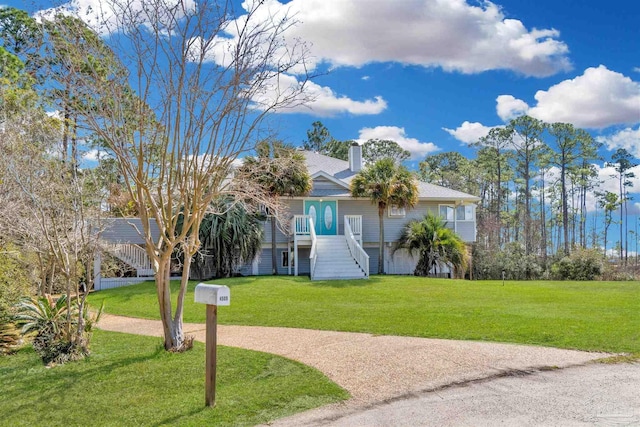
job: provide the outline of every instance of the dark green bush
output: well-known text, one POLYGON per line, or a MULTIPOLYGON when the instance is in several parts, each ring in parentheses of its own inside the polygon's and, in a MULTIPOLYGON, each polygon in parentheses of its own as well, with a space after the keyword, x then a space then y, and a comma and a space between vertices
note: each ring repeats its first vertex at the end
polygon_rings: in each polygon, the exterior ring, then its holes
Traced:
POLYGON ((561 280, 595 280, 602 274, 603 268, 603 257, 601 252, 593 249, 586 249, 578 248, 573 251, 570 256, 564 257, 553 264, 551 268, 551 272, 554 279, 561 280))
POLYGON ((473 274, 475 279, 484 280, 498 280, 502 278, 502 272, 505 271, 505 277, 510 280, 533 280, 540 279, 544 271, 543 267, 535 255, 526 255, 523 246, 517 242, 513 242, 506 245, 504 249, 499 251, 491 251, 477 247, 473 251, 473 274))

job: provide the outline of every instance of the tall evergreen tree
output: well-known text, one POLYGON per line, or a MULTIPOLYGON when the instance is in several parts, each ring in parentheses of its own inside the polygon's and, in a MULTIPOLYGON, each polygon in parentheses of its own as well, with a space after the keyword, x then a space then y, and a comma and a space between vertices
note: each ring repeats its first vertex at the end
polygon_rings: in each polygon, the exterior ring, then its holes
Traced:
POLYGON ((612 156, 612 162, 608 164, 614 167, 616 172, 616 176, 619 186, 619 199, 621 204, 620 209, 620 247, 619 252, 620 260, 623 261, 623 247, 624 249, 624 260, 626 265, 628 258, 628 243, 627 239, 622 240, 628 232, 628 222, 626 221, 628 195, 628 188, 633 186, 631 179, 635 177, 635 173, 629 170, 638 165, 632 161, 634 158, 625 148, 619 148, 612 156))
POLYGON ((531 186, 534 171, 537 164, 540 151, 543 147, 541 136, 545 128, 543 121, 525 115, 512 120, 509 123, 508 128, 514 132, 513 144, 515 149, 515 159, 516 165, 515 170, 520 178, 523 186, 524 212, 523 224, 524 230, 524 240, 525 255, 529 255, 531 251, 532 235, 531 226, 532 220, 531 199, 532 201, 531 186))
POLYGON ((553 123, 549 129, 550 134, 555 137, 556 149, 551 159, 552 163, 560 169, 560 191, 562 220, 563 236, 564 252, 567 257, 570 253, 569 224, 568 186, 568 173, 570 168, 574 167, 579 156, 578 143, 576 136, 576 130, 573 125, 566 123, 553 123))

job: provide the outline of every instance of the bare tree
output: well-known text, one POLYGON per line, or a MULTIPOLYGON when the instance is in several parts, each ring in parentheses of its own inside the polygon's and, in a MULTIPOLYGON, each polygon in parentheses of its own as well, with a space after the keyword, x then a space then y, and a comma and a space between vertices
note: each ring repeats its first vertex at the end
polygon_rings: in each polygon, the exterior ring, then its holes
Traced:
POLYGON ((97 223, 100 203, 100 193, 93 191, 94 186, 88 186, 86 178, 90 178, 91 174, 76 173, 75 167, 64 162, 60 147, 62 123, 46 114, 34 91, 27 87, 15 87, 11 88, 4 86, 0 91, 3 108, 10 112, 0 135, 0 144, 2 155, 0 203, 3 207, 0 217, 0 234, 18 247, 23 255, 36 255, 41 270, 38 290, 41 295, 48 291, 47 282, 51 285, 57 277, 63 283, 66 307, 65 336, 71 347, 58 349, 67 354, 82 357, 88 353, 88 336, 86 332, 86 294, 80 292, 80 283, 91 280, 90 268, 97 242, 93 226, 97 223))
MULTIPOLYGON (((154 266, 159 308, 164 330, 164 344, 167 351, 185 349, 185 338, 182 325, 183 307, 192 259, 200 247, 198 230, 211 201, 219 195, 234 191, 228 178, 236 158, 265 136, 261 125, 267 114, 278 108, 303 101, 302 91, 307 77, 304 64, 306 50, 303 44, 287 42, 283 33, 296 22, 288 16, 270 12, 263 1, 244 2, 245 14, 236 20, 232 2, 206 1, 197 3, 165 1, 105 0, 100 4, 102 13, 98 29, 118 57, 109 73, 97 68, 90 72, 90 61, 75 71, 87 87, 93 87, 93 102, 82 104, 97 106, 99 111, 89 110, 82 112, 90 129, 98 134, 117 160, 125 187, 136 205, 143 229, 139 231, 145 239, 147 252, 154 266), (182 251, 184 263, 175 311, 171 304, 170 263, 172 253, 178 249, 182 251), (151 234, 152 221, 158 225, 160 237, 151 234), (283 85, 293 79, 297 84, 283 85)), ((243 186, 242 191, 250 190, 249 186, 243 186)))

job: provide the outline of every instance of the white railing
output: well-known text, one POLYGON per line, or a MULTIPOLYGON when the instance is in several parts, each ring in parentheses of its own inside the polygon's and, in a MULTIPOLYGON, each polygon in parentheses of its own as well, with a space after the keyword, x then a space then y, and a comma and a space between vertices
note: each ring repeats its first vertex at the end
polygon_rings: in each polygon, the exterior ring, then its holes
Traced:
POLYGON ((294 215, 294 218, 292 220, 292 229, 295 235, 310 235, 310 231, 313 227, 310 224, 311 217, 308 215, 294 215))
POLYGON ((308 218, 310 236, 312 241, 310 254, 309 259, 310 257, 310 278, 312 279, 314 278, 316 262, 317 262, 317 239, 312 218, 308 218))
POLYGON ((130 244, 115 244, 111 246, 111 252, 117 257, 137 270, 137 276, 153 276, 153 267, 145 250, 138 245, 130 244))
POLYGON ((349 223, 350 222, 345 220, 344 226, 346 242, 350 251, 352 256, 358 265, 363 271, 365 273, 365 277, 368 278, 369 276, 369 256, 360 245, 356 239, 349 223))
POLYGON ((356 240, 362 245, 362 215, 345 215, 344 217, 345 231, 345 235, 347 235, 346 226, 348 224, 356 240))

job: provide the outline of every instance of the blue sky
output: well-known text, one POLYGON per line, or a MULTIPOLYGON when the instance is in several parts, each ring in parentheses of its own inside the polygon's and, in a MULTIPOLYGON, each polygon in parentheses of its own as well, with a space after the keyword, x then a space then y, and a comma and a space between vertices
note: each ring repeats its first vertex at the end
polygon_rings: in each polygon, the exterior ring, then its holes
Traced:
MULTIPOLYGON (((266 10, 276 14, 288 10, 300 21, 288 34, 289 41, 300 37, 309 47, 311 71, 322 73, 307 86, 316 100, 308 105, 273 115, 268 122, 283 140, 297 145, 302 143, 312 122, 320 120, 338 140, 380 138, 393 139, 412 153, 412 167, 426 155, 456 150, 472 158, 473 152, 467 145, 485 134, 490 127, 502 125, 511 118, 525 112, 548 122, 569 122, 590 132, 604 144, 601 154, 608 161, 616 148, 624 147, 640 160, 640 2, 615 0, 603 3, 592 0, 539 1, 503 0, 494 3, 464 0, 266 0, 266 10)), ((631 214, 640 215, 640 166, 635 173, 631 214)), ((596 165, 604 182, 601 189, 617 191, 616 183, 608 177, 613 173, 600 162, 596 165)), ((73 5, 79 9, 98 4, 99 0, 74 0, 73 5)), ((292 74, 287 77, 294 85, 301 76, 292 74)))
MULTIPOLYGON (((453 0, 443 1, 409 0, 404 1, 294 0, 288 3, 302 22, 296 30, 298 35, 309 42, 311 53, 317 56, 318 69, 331 71, 315 79, 318 100, 297 113, 277 115, 275 122, 282 138, 296 144, 301 143, 314 120, 322 120, 334 137, 340 140, 378 138, 394 139, 414 154, 415 163, 428 154, 455 150, 472 157, 474 152, 467 145, 485 134, 490 127, 504 124, 510 118, 524 112, 548 122, 563 121, 584 128, 604 144, 601 154, 606 161, 619 146, 625 148, 640 160, 640 2, 553 1, 545 0, 530 2, 507 0, 494 3, 453 0)), ((603 190, 616 191, 615 182, 609 178, 613 171, 598 162, 603 190)), ((635 168, 634 201, 630 214, 640 214, 640 168, 635 168)))

